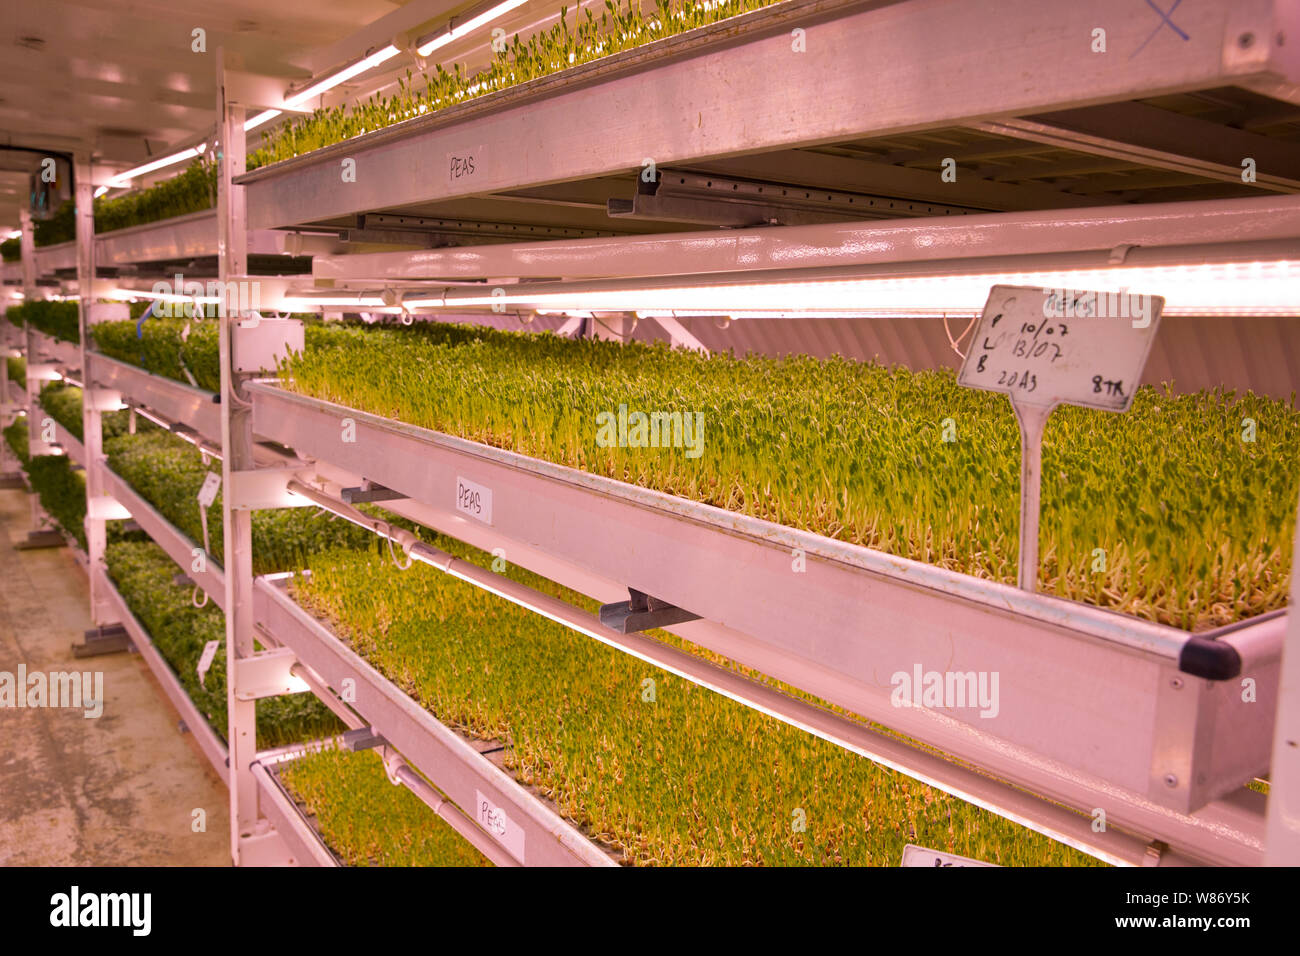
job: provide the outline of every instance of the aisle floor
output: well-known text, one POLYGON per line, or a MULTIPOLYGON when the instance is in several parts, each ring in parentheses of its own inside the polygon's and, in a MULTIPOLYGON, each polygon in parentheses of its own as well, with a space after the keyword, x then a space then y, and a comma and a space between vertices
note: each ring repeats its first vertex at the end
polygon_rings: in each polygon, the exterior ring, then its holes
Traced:
POLYGON ((70 648, 90 625, 86 577, 67 548, 17 552, 13 547, 32 526, 29 497, 21 490, 0 490, 0 682, 8 675, 60 672, 102 673, 103 714, 88 719, 86 706, 75 708, 0 706, 0 865, 229 865, 227 795, 222 782, 200 756, 142 659, 132 652, 75 659, 70 648), (196 810, 204 810, 205 830, 195 832, 196 810))

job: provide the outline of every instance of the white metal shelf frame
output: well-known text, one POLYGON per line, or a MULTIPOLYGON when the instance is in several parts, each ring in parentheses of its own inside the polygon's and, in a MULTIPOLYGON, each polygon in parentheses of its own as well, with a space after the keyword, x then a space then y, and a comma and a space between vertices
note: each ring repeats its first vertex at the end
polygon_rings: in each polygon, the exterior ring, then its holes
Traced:
MULTIPOLYGON (((1143 44, 1160 19, 1139 16, 1125 0, 1105 0, 1068 8, 1026 0, 976 0, 956 5, 930 0, 886 4, 814 2, 782 4, 554 74, 248 173, 236 180, 249 188, 250 225, 259 228, 292 226, 440 201, 523 191, 559 183, 628 174, 649 158, 659 167, 753 157, 757 154, 949 127, 974 128, 989 122, 1185 91, 1239 86, 1295 103, 1300 70, 1294 43, 1281 42, 1295 14, 1286 0, 1221 0, 1178 10, 1184 42, 1143 44), (475 173, 452 180, 445 168, 448 154, 474 153, 475 173), (1105 23, 1109 54, 1091 51, 1092 29, 1105 23), (793 50, 791 29, 806 29, 807 55, 793 50), (356 182, 341 182, 342 159, 355 160, 356 182)), ((1056 195, 1052 205, 1068 205, 1072 197, 1056 195)))
MULTIPOLYGON (((28 330, 24 350, 63 372, 87 369, 83 416, 88 442, 76 452, 88 465, 88 529, 94 551, 96 527, 99 531, 98 558, 87 559, 96 623, 122 620, 177 708, 201 735, 200 745, 232 790, 232 852, 236 859, 255 865, 293 860, 326 863, 333 857, 308 838, 296 809, 266 771, 265 756, 251 749, 252 699, 239 684, 258 663, 251 639, 273 648, 284 644, 273 632, 248 632, 252 616, 242 616, 244 638, 234 652, 228 683, 231 711, 230 737, 239 741, 233 782, 228 749, 205 722, 108 577, 103 561, 103 521, 120 512, 130 515, 223 609, 231 589, 224 570, 210 559, 204 572, 191 571, 195 545, 108 467, 102 452, 101 413, 123 405, 139 408, 160 421, 183 426, 211 447, 230 448, 228 419, 214 394, 166 379, 89 349, 89 316, 83 302, 80 347, 28 330)), ((457 740, 456 747, 444 740, 440 759, 422 759, 422 770, 432 778, 476 779, 534 833, 529 860, 610 865, 610 859, 554 812, 426 714, 422 730, 457 740), (555 859, 549 849, 551 842, 566 849, 555 859)), ((494 862, 525 863, 522 848, 513 855, 465 811, 451 804, 397 758, 396 777, 494 862)), ((76 255, 79 288, 98 288, 86 279, 94 273, 94 254, 103 244, 80 241, 70 250, 54 249, 54 256, 76 255)), ((248 509, 234 506, 225 513, 228 547, 233 523, 247 535, 248 509)), ((245 235, 222 218, 223 247, 238 254, 245 235)), ((343 706, 307 667, 308 684, 336 710, 343 706)), ((137 246, 178 225, 136 229, 137 246)), ((191 230, 218 223, 214 216, 198 215, 179 225, 191 230)), ((246 431, 240 441, 250 466, 260 459, 246 431)), ((226 500, 239 498, 243 484, 231 485, 231 470, 226 464, 226 500)), ((53 376, 37 366, 41 379, 30 379, 23 399, 33 402, 31 386, 53 376)), ((406 700, 403 694, 385 680, 385 699, 406 700)), ((229 368, 228 330, 223 328, 225 368, 229 368)), ((232 551, 248 564, 251 547, 232 551)), ((473 796, 460 793, 462 805, 474 808, 473 796)), ((78 221, 79 238, 88 235, 87 222, 78 221)), ((66 437, 66 430, 56 424, 56 440, 66 437)), ((229 274, 223 257, 223 279, 229 274)))
MULTIPOLYGON (((1269 83, 1275 81, 1277 74, 1270 67, 1271 59, 1267 62, 1258 59, 1240 66, 1241 75, 1246 76, 1253 82, 1269 83)), ((1250 8, 1246 12, 1241 15, 1244 17, 1248 14, 1252 16, 1261 15, 1267 6, 1267 12, 1272 13, 1274 9, 1274 4, 1251 3, 1241 6, 1250 8)), ((239 254, 230 257, 234 263, 229 263, 223 258, 223 270, 227 275, 238 274, 243 270, 237 268, 232 270, 227 267, 231 264, 238 265, 239 254)), ((414 188, 403 180, 395 180, 390 178, 388 185, 395 185, 401 189, 414 188)), ((258 215, 264 215, 268 216, 280 214, 281 210, 277 209, 273 209, 269 205, 265 207, 266 212, 259 212, 258 215)), ((315 161, 319 164, 324 165, 328 165, 327 160, 334 162, 332 154, 331 156, 325 156, 315 157, 315 161)), ((1224 26, 1223 34, 1225 37, 1235 28, 1235 23, 1230 23, 1224 26)), ((1202 82, 1203 80, 1199 75, 1194 81, 1185 77, 1180 78, 1184 81, 1193 84, 1202 82)), ((223 349, 223 354, 226 360, 223 363, 223 367, 228 367, 228 353, 223 349)), ((1208 819, 1204 822, 1212 829, 1216 824, 1212 823, 1208 819)), ((357 473, 367 473, 368 478, 370 469, 360 469, 357 473)), ((258 181, 250 177, 246 181, 254 185, 258 181)), ((536 549, 536 543, 529 543, 525 546, 536 549)), ((632 166, 639 162, 639 159, 633 159, 631 162, 632 166)), ((228 218, 238 221, 237 214, 228 218)), ((228 409, 221 409, 218 405, 220 415, 228 409)), ((227 490, 229 491, 231 487, 231 483, 227 481, 227 490)), ((222 181, 224 185, 228 180, 223 176, 222 181)), ((1200 50, 1198 40, 1198 55, 1204 51, 1200 50)), ((530 174, 536 174, 536 170, 530 170, 530 174)), ((1270 52, 1267 58, 1271 58, 1274 54, 1270 52)), ((1202 73, 1213 73, 1213 70, 1209 70, 1202 73)), ((305 168, 309 164, 299 164, 305 168)), ((915 4, 911 6, 921 6, 921 4, 915 4)), ((633 149, 629 153, 633 153, 637 150, 633 149)), ((1209 58, 1209 54, 1205 53, 1206 58, 1209 58)), ((336 153, 341 152, 341 150, 336 150, 336 153)), ((223 216, 223 221, 228 217, 223 216)), ((1258 848, 1257 842, 1254 848, 1258 848)), ((83 330, 83 341, 85 336, 83 330)), ((1158 808, 1155 812, 1159 813, 1158 808)), ((439 498, 439 502, 443 499, 439 498)))
POLYGON ((633 586, 707 618, 668 629, 736 661, 908 735, 1036 793, 1088 811, 1104 792, 1109 819, 1181 849, 1192 847, 1225 860, 1256 843, 1261 817, 1240 832, 1241 847, 1210 850, 1223 807, 1205 805, 1267 769, 1269 733, 1253 721, 1271 721, 1284 617, 1277 615, 1227 630, 1219 640, 1235 649, 1262 694, 1257 711, 1237 704, 1232 684, 1182 675, 1177 664, 1190 635, 1122 615, 982 581, 509 453, 260 385, 252 385, 255 430, 298 451, 319 475, 329 465, 396 490, 412 501, 385 503, 406 516, 487 550, 502 546, 510 560, 598 599, 616 599, 618 586, 633 586), (892 706, 889 674, 912 671, 918 662, 924 671, 999 671, 1004 712, 994 719, 892 706), (455 512, 456 486, 461 477, 493 490, 492 525, 481 525, 455 512), (1194 739, 1214 727, 1213 752, 1198 751, 1194 739), (355 443, 337 441, 343 419, 353 422, 355 443), (790 573, 795 548, 805 555, 807 571, 790 573), (1168 787, 1170 773, 1191 786, 1168 787))

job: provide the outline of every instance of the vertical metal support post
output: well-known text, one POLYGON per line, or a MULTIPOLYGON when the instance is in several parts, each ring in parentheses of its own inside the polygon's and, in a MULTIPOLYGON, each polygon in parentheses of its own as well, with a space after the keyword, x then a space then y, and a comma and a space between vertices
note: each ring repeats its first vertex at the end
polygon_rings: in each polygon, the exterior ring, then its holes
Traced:
POLYGON ((38 400, 43 381, 35 377, 40 361, 35 355, 33 334, 30 327, 24 327, 24 350, 26 365, 26 402, 29 456, 44 455, 49 452, 40 440, 41 430, 41 418, 38 400))
POLYGON ((36 270, 35 257, 34 230, 29 211, 25 208, 20 210, 20 224, 21 230, 20 247, 23 287, 24 298, 28 302, 35 297, 36 289, 36 270))
POLYGON ((1300 607, 1296 607, 1300 594, 1300 516, 1298 526, 1293 548, 1291 579, 1292 604, 1289 614, 1282 656, 1270 773, 1264 862, 1266 866, 1300 866, 1300 607))
POLYGON ((74 156, 76 258, 79 302, 80 364, 85 388, 83 392, 83 437, 86 459, 86 487, 88 507, 85 522, 90 590, 90 609, 93 625, 110 623, 99 577, 93 570, 103 565, 106 540, 106 521, 96 516, 100 510, 90 507, 89 503, 103 495, 100 461, 102 457, 102 416, 94 396, 94 387, 85 374, 89 366, 87 359, 91 310, 95 300, 95 285, 93 191, 92 172, 89 154, 79 153, 74 156))
MULTIPOLYGON (((227 314, 226 304, 232 297, 222 295, 218 309, 221 388, 223 498, 228 724, 231 842, 232 862, 240 866, 244 841, 255 836, 258 823, 257 784, 249 766, 256 757, 255 701, 238 699, 240 662, 254 655, 254 644, 251 539, 251 511, 238 509, 232 474, 253 467, 251 411, 238 395, 232 357, 233 331, 240 314, 227 314)), ((245 171, 244 109, 228 102, 225 85, 225 49, 217 51, 218 183, 218 262, 222 288, 230 288, 226 283, 243 278, 247 272, 247 246, 245 189, 231 180, 245 171)))
POLYGON ((1039 534, 1042 446, 1042 439, 1046 423, 1054 406, 1022 404, 1012 401, 1019 427, 1021 448, 1018 587, 1025 590, 1037 591, 1039 560, 1038 548, 1039 534))

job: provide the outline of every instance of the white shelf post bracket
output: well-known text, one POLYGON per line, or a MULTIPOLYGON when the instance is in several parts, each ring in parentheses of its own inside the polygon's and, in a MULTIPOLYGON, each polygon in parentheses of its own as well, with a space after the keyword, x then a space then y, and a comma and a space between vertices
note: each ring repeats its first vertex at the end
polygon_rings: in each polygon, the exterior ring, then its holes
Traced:
MULTIPOLYGON (((250 409, 239 399, 233 361, 232 330, 240 318, 238 311, 225 308, 233 296, 223 295, 218 306, 219 338, 224 542, 230 814, 232 863, 252 863, 260 854, 255 848, 265 843, 265 825, 259 827, 257 785, 251 766, 256 759, 256 702, 241 691, 241 675, 248 673, 241 663, 254 657, 253 586, 251 546, 251 511, 237 509, 231 473, 254 467, 250 409)), ((218 196, 218 271, 222 289, 247 275, 247 245, 245 187, 234 185, 231 180, 245 172, 244 108, 231 104, 227 98, 224 48, 216 56, 218 196)))

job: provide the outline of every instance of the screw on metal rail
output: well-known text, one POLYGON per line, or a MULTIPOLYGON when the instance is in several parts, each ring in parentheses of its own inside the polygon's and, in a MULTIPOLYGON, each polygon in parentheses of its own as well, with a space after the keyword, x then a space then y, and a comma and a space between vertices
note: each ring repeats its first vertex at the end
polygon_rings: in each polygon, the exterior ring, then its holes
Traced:
POLYGON ((1253 43, 1255 39, 1253 33, 1247 32, 1240 35, 1238 39, 1238 44, 1241 49, 1248 49, 1253 43))
POLYGON ((1174 788, 1178 786, 1178 780, 1177 776, 1171 773, 1166 775, 1164 778, 1164 782, 1168 788, 1174 788))
POLYGON ((1183 679, 1179 677, 1172 678, 1170 683, 1172 688, 1177 690, 1181 689, 1184 685, 1183 679))

